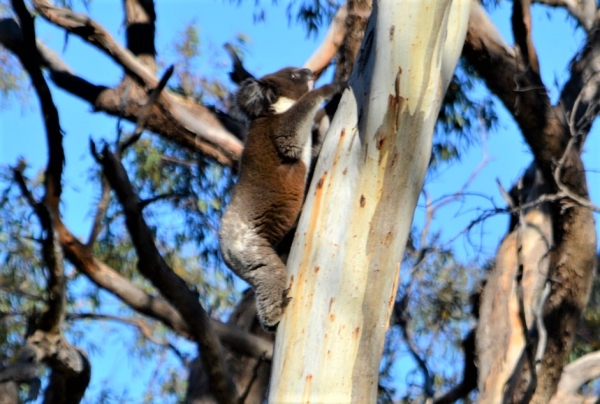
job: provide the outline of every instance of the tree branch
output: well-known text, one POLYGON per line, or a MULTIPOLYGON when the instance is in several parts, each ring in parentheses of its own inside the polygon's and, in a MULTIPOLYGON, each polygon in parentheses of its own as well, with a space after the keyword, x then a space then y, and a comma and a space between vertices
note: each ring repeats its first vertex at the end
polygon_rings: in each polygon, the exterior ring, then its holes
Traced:
POLYGON ((156 88, 151 91, 146 103, 142 108, 137 118, 136 125, 134 132, 120 144, 118 146, 117 155, 120 157, 125 150, 136 142, 141 136, 153 106, 156 101, 165 87, 174 70, 174 66, 172 64, 165 72, 161 78, 156 88))
POLYGON ((597 402, 598 397, 587 397, 580 394, 580 390, 582 386, 591 381, 600 377, 600 352, 596 351, 588 354, 570 363, 564 369, 556 393, 549 404, 571 403, 578 404, 597 402))
POLYGON ((155 25, 156 15, 153 0, 123 0, 125 11, 127 48, 137 57, 139 61, 147 67, 152 72, 156 72, 156 66, 155 57, 156 53, 155 44, 155 25))
POLYGON ((85 246, 88 250, 92 248, 97 238, 101 231, 102 227, 102 220, 105 216, 109 205, 110 199, 110 187, 105 177, 100 173, 102 191, 101 189, 101 196, 96 208, 96 213, 95 213, 93 222, 87 242, 85 246))
MULTIPOLYGON (((49 272, 47 286, 48 296, 46 309, 39 318, 34 319, 33 329, 28 330, 28 336, 17 364, 36 369, 43 360, 52 368, 49 382, 45 392, 45 401, 58 404, 77 403, 81 400, 89 382, 91 374, 89 362, 84 352, 70 344, 63 336, 61 330, 65 314, 66 296, 66 280, 64 275, 63 256, 58 234, 62 226, 59 209, 62 171, 64 163, 64 151, 62 145, 62 136, 58 114, 49 89, 40 69, 41 60, 37 45, 33 20, 22 0, 12 0, 12 6, 21 23, 23 47, 17 55, 31 79, 41 105, 48 147, 48 161, 44 181, 45 193, 42 204, 34 203, 35 208, 46 234, 43 244, 43 257, 49 272)), ((22 175, 15 169, 15 176, 21 179, 20 186, 24 186, 22 175)), ((29 192, 25 192, 30 202, 36 202, 29 192)))
POLYGON ((99 163, 103 166, 103 171, 123 208, 127 227, 138 256, 138 269, 161 293, 177 310, 186 321, 193 339, 197 342, 202 361, 211 382, 211 391, 220 402, 227 403, 234 403, 237 399, 237 393, 228 373, 223 357, 220 343, 211 326, 209 317, 183 279, 174 273, 161 256, 154 243, 152 234, 143 217, 139 204, 139 199, 133 189, 126 172, 120 161, 104 146, 99 163))
POLYGON ((530 6, 530 0, 514 0, 513 3, 512 24, 513 34, 516 42, 523 56, 525 62, 532 70, 535 74, 540 75, 540 69, 537 54, 533 43, 532 34, 530 6))
POLYGON ((595 18, 596 8, 597 8, 595 0, 580 0, 582 1, 574 0, 533 0, 533 2, 553 7, 563 7, 570 13, 585 30, 589 32, 591 29, 595 18))
MULTIPOLYGON (((119 45, 105 29, 85 15, 74 12, 65 8, 56 7, 46 0, 34 0, 33 2, 38 12, 50 22, 80 37, 110 57, 118 64, 123 67, 128 74, 141 82, 147 88, 156 88, 158 84, 158 78, 128 50, 119 45)), ((182 127, 187 131, 191 132, 193 139, 188 143, 193 144, 197 136, 221 150, 230 165, 237 161, 241 153, 242 146, 238 139, 226 130, 207 108, 176 96, 168 91, 163 91, 160 97, 160 104, 166 113, 182 127)))
MULTIPOLYGON (((577 70, 562 92, 560 105, 552 106, 539 76, 533 69, 527 69, 527 61, 519 54, 507 51, 505 44, 478 2, 474 1, 463 55, 484 79, 490 90, 500 98, 519 126, 535 157, 535 164, 540 170, 548 189, 547 193, 554 194, 558 198, 548 204, 548 210, 551 220, 551 238, 547 254, 551 291, 543 310, 545 327, 547 331, 547 345, 541 363, 537 386, 531 402, 548 402, 553 394, 572 344, 578 319, 589 298, 590 288, 596 262, 596 238, 591 207, 579 205, 562 191, 567 189, 580 199, 589 200, 584 166, 580 156, 581 147, 569 147, 572 135, 567 118, 575 112, 570 110, 584 87, 591 92, 586 101, 596 98, 597 85, 588 88, 584 83, 590 80, 598 69, 598 65, 574 64, 572 71, 577 70), (555 179, 556 163, 565 158, 560 178, 555 179), (585 75, 588 80, 582 80, 585 75)), ((584 52, 588 63, 595 61, 600 35, 594 32, 590 34, 584 52)), ((533 272, 532 285, 537 285, 531 292, 537 302, 539 290, 538 286, 546 284, 542 272, 534 268, 533 272)), ((586 119, 593 120, 598 111, 585 105, 578 109, 574 122, 580 122, 579 116, 590 114, 586 119)), ((482 316, 482 322, 493 322, 495 320, 482 316)), ((537 254, 532 247, 530 255, 532 259, 537 254)), ((499 300, 501 290, 493 291, 499 300)), ((520 344, 513 344, 515 354, 520 344)), ((492 287, 488 281, 486 290, 492 287)), ((507 246, 506 253, 513 248, 507 246)))
MULTIPOLYGON (((241 154, 241 143, 236 137, 233 142, 239 145, 233 147, 233 155, 227 151, 227 144, 223 145, 213 144, 204 139, 202 134, 205 127, 210 129, 214 122, 221 125, 209 109, 171 94, 171 98, 179 105, 176 109, 180 114, 175 113, 163 105, 154 105, 146 123, 147 129, 181 145, 191 150, 196 151, 213 158, 224 165, 233 166, 241 154), (190 119, 199 121, 197 123, 188 125, 190 119), (182 122, 177 119, 184 115, 186 121, 182 122), (196 128, 201 131, 195 133, 196 128)), ((58 56, 38 40, 38 50, 41 56, 42 64, 50 70, 50 77, 57 86, 91 104, 95 111, 101 111, 136 123, 148 98, 147 93, 134 85, 134 91, 130 92, 126 104, 122 102, 124 87, 120 86, 114 89, 103 86, 95 85, 76 75, 70 69, 58 56)), ((0 42, 18 56, 22 48, 22 36, 18 25, 13 19, 0 19, 0 42)))
POLYGON ((314 72, 316 77, 319 77, 331 62, 338 51, 346 35, 347 4, 343 4, 338 10, 332 21, 326 34, 322 42, 309 58, 304 64, 304 67, 309 69, 314 72))
POLYGON ((161 340, 155 337, 149 325, 139 318, 127 318, 111 315, 95 313, 67 313, 66 318, 69 320, 81 320, 85 319, 102 320, 113 321, 131 325, 137 328, 144 337, 155 344, 168 348, 181 360, 183 364, 187 366, 187 360, 184 354, 175 346, 167 340, 161 340))

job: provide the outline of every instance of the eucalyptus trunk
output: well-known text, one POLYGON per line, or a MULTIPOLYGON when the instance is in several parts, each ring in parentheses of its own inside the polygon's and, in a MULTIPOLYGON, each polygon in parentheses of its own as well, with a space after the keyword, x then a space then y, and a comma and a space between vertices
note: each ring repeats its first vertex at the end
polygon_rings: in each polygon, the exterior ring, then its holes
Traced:
POLYGON ((307 197, 288 263, 292 299, 278 328, 272 374, 269 402, 376 402, 379 365, 390 314, 394 304, 403 252, 431 153, 432 136, 440 105, 463 47, 469 13, 470 0, 440 1, 388 0, 375 2, 356 64, 324 143, 307 197))

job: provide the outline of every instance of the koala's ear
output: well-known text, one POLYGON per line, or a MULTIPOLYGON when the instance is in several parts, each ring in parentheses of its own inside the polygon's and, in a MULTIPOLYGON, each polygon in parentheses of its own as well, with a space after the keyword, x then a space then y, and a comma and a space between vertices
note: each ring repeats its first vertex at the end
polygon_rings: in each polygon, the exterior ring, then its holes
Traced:
POLYGON ((277 98, 277 94, 274 88, 266 83, 262 83, 254 79, 246 79, 240 86, 236 95, 236 101, 240 109, 244 113, 250 118, 254 118, 258 116, 270 106, 277 98))

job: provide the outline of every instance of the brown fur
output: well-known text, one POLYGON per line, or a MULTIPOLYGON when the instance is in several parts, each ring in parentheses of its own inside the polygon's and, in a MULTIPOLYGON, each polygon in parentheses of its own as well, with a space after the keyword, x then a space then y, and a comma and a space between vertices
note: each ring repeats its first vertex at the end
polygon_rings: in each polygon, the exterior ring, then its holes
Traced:
POLYGON ((228 266, 255 289, 259 318, 264 328, 272 331, 278 323, 288 301, 287 274, 284 264, 275 252, 274 247, 295 224, 302 206, 312 148, 311 133, 315 116, 321 104, 341 90, 339 85, 327 85, 312 91, 312 73, 307 69, 286 68, 258 80, 250 79, 243 83, 236 96, 239 108, 251 121, 247 140, 241 161, 240 175, 230 203, 223 217, 219 235, 223 257, 228 266))

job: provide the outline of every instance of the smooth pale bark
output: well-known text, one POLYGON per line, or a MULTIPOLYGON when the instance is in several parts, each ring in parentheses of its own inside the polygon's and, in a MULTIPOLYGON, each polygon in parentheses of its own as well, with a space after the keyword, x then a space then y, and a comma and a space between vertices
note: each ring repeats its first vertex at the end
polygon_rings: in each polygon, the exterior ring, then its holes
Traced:
POLYGON ((277 332, 269 402, 350 402, 371 403, 376 401, 380 358, 397 287, 400 263, 430 156, 433 130, 443 96, 460 55, 466 30, 470 4, 468 0, 442 1, 388 0, 375 3, 357 63, 325 141, 300 221, 288 263, 292 299, 277 332))

